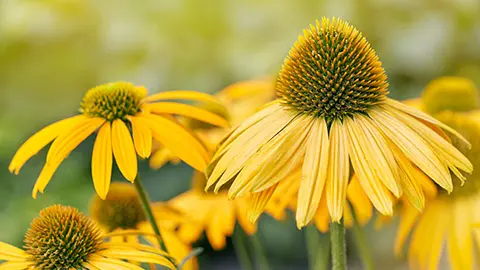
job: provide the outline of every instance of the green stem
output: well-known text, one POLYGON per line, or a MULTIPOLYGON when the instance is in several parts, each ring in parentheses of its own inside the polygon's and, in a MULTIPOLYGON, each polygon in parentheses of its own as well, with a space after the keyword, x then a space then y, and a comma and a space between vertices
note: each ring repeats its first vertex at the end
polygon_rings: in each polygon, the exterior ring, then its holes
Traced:
POLYGON ((373 257, 371 251, 369 247, 363 230, 358 222, 358 221, 352 208, 352 214, 354 222, 353 227, 353 231, 358 252, 362 262, 365 270, 371 270, 375 269, 373 257))
POLYGON ((304 232, 308 255, 309 265, 309 269, 314 270, 329 270, 330 261, 329 263, 330 256, 330 242, 328 234, 324 234, 320 233, 314 225, 309 225, 311 226, 306 227, 304 232))
POLYGON ((345 231, 343 219, 338 223, 333 221, 330 225, 331 252, 332 258, 332 270, 346 270, 346 250, 345 235, 345 231))
POLYGON ((234 247, 241 269, 246 270, 254 270, 254 267, 253 262, 249 255, 244 232, 242 230, 238 225, 232 237, 232 242, 233 240, 234 247))
POLYGON ((250 240, 252 244, 253 248, 253 253, 256 259, 256 262, 259 270, 269 270, 270 268, 267 257, 265 253, 265 251, 262 245, 258 236, 258 231, 257 233, 250 236, 250 240))
MULTIPOLYGON (((137 173, 137 176, 134 182, 135 187, 139 196, 141 202, 145 213, 151 225, 154 232, 157 236, 157 239, 159 243, 161 250, 168 252, 168 251, 161 234, 157 223, 152 210, 149 197, 144 188, 141 182, 140 177, 137 173)), ((167 257, 165 258, 169 259, 175 266, 176 264, 171 258, 167 257)))

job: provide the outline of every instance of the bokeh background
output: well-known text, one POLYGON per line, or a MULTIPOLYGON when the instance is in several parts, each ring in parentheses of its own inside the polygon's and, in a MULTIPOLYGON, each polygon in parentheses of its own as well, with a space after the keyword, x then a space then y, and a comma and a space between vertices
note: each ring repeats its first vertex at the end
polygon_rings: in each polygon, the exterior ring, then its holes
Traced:
MULTIPOLYGON (((90 175, 91 139, 80 146, 63 164, 54 176, 45 193, 35 200, 31 198, 31 189, 45 159, 45 150, 33 158, 18 176, 10 175, 7 169, 9 161, 20 144, 38 129, 57 120, 76 113, 82 96, 88 88, 106 82, 124 80, 147 86, 151 92, 178 89, 192 89, 212 93, 236 81, 275 75, 288 51, 302 29, 323 16, 335 16, 344 18, 361 30, 377 51, 389 76, 391 95, 397 98, 417 97, 429 80, 442 75, 459 75, 467 77, 480 84, 480 1, 474 0, 221 0, 214 1, 182 0, 167 1, 155 0, 131 1, 105 0, 0 0, 0 240, 21 246, 24 233, 39 210, 51 204, 60 203, 88 211, 88 202, 94 191, 90 175)), ((275 269, 307 269, 307 259, 303 234, 297 230, 292 220, 280 223, 264 216, 260 221, 260 236, 275 269)), ((159 171, 151 171, 143 161, 140 167, 151 197, 156 201, 166 200, 188 189, 192 170, 186 165, 168 165, 159 171)), ((379 269, 406 269, 405 262, 393 256, 392 247, 396 223, 378 232, 371 223, 365 228, 379 269)), ((202 241, 197 245, 207 247, 200 258, 203 269, 238 269, 234 253, 230 245, 223 251, 215 253, 208 248, 208 242, 202 241)), ((349 248, 351 269, 361 269, 353 243, 349 248)), ((120 174, 114 170, 114 178, 122 180, 120 174)))

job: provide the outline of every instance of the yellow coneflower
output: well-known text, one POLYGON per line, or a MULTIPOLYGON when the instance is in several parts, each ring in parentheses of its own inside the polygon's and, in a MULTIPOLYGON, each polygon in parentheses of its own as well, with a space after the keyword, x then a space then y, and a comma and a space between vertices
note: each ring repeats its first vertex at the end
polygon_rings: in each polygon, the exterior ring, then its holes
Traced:
POLYGON ((425 197, 413 175, 416 166, 448 192, 454 189, 449 169, 463 179, 460 171, 471 172, 472 166, 465 156, 461 153, 444 138, 442 129, 459 136, 454 130, 422 112, 387 97, 387 77, 376 53, 358 30, 341 19, 325 19, 306 30, 290 51, 277 78, 276 91, 279 98, 246 120, 231 133, 215 154, 206 172, 209 176, 206 189, 213 187, 216 192, 225 184, 231 184, 229 191, 230 199, 252 192, 264 206, 277 187, 293 170, 301 168, 302 174, 298 192, 296 218, 299 229, 309 223, 317 211, 324 194, 332 222, 340 222, 343 215, 349 177, 352 172, 357 175, 359 183, 376 209, 386 215, 393 215, 393 197, 400 197, 403 193, 419 209, 423 209, 425 197))
MULTIPOLYGON (((275 93, 273 79, 267 78, 237 82, 228 86, 214 96, 223 103, 227 109, 217 106, 211 106, 215 104, 201 104, 200 106, 209 111, 228 119, 230 126, 236 126, 248 116, 252 115, 259 107, 274 99, 275 93)), ((207 123, 188 118, 182 121, 200 137, 210 150, 214 151, 219 141, 227 134, 228 130, 223 127, 216 127, 207 123)), ((177 156, 168 149, 158 144, 149 161, 151 169, 159 169, 168 162, 177 164, 179 160, 177 156)))
POLYGON ((17 174, 26 162, 48 144, 53 141, 46 158, 46 163, 35 184, 32 194, 35 199, 38 191, 42 192, 61 163, 80 143, 97 130, 98 132, 93 149, 91 166, 94 185, 99 196, 105 198, 110 186, 113 156, 124 177, 132 183, 137 175, 137 160, 136 153, 143 158, 148 158, 151 154, 152 140, 158 141, 183 161, 198 170, 203 171, 209 158, 209 154, 204 147, 190 132, 168 115, 172 114, 190 117, 213 125, 226 126, 228 122, 221 117, 205 110, 186 104, 167 102, 165 100, 179 99, 196 100, 213 103, 219 105, 216 99, 207 94, 188 91, 169 91, 147 96, 147 89, 127 82, 116 82, 98 86, 88 90, 82 101, 79 115, 59 121, 44 128, 28 139, 19 149, 10 163, 9 170, 17 174))
MULTIPOLYGON (((435 186, 429 187, 430 193, 423 214, 408 203, 404 202, 399 213, 400 221, 395 244, 395 254, 400 255, 409 235, 411 236, 407 254, 411 269, 438 269, 440 259, 444 250, 449 259, 451 269, 458 270, 475 269, 474 250, 480 248, 480 232, 474 229, 472 223, 480 221, 480 175, 476 169, 472 175, 467 176, 467 182, 455 176, 453 183, 455 187, 452 193, 448 194, 442 190, 437 191, 435 186)), ((473 147, 469 150, 460 148, 472 162, 474 166, 480 166, 480 127, 478 99, 478 93, 473 83, 461 78, 448 77, 436 80, 429 84, 422 97, 417 104, 428 112, 433 113, 436 118, 457 130, 471 142, 473 147)), ((457 140, 453 138, 453 145, 461 145, 457 140)))
MULTIPOLYGON (((204 191, 206 180, 204 175, 197 171, 193 177, 191 190, 179 195, 168 202, 171 206, 184 213, 190 218, 198 222, 202 226, 192 226, 186 223, 180 225, 178 231, 180 237, 188 242, 195 242, 200 236, 204 230, 213 249, 219 250, 225 247, 226 238, 232 234, 237 221, 246 234, 252 234, 256 232, 256 225, 251 224, 248 220, 248 210, 250 206, 250 198, 246 197, 233 200, 228 199, 226 191, 215 194, 204 191)), ((205 108, 229 119, 233 126, 241 122, 246 116, 254 113, 261 106, 274 98, 273 81, 269 79, 261 79, 234 83, 221 91, 215 96, 227 105, 228 111, 222 110, 206 106, 205 108)), ((209 150, 214 151, 218 143, 229 131, 228 129, 220 128, 193 120, 185 120, 186 125, 196 133, 204 142, 209 150)), ((164 160, 160 163, 154 163, 152 157, 150 164, 153 168, 164 164, 164 160)), ((159 209, 154 205, 154 211, 159 209)))
MULTIPOLYGON (((90 215, 98 224, 105 233, 116 233, 120 235, 110 238, 112 242, 119 243, 123 242, 137 244, 139 243, 140 237, 136 235, 120 236, 123 232, 127 232, 132 230, 146 233, 146 236, 154 233, 146 217, 136 189, 132 185, 125 183, 113 182, 105 199, 103 199, 96 195, 92 198, 90 205, 90 215)), ((191 247, 187 244, 181 241, 174 231, 169 229, 169 223, 180 224, 187 222, 185 218, 179 213, 169 209, 165 205, 157 206, 158 215, 156 216, 165 246, 172 257, 179 261, 185 258, 191 252, 191 247), (165 227, 161 225, 167 223, 165 227)), ((183 269, 198 269, 196 259, 192 259, 185 264, 183 269)), ((156 238, 144 237, 153 244, 157 243, 156 238)))
POLYGON ((0 260, 6 262, 0 263, 0 269, 18 270, 33 269, 88 269, 92 270, 107 269, 124 269, 139 270, 144 269, 136 265, 125 261, 151 263, 165 266, 174 270, 174 265, 165 257, 169 255, 152 247, 140 244, 132 244, 105 242, 106 235, 102 234, 97 224, 73 207, 54 205, 41 211, 39 217, 35 218, 25 236, 24 243, 24 250, 0 241, 0 260))

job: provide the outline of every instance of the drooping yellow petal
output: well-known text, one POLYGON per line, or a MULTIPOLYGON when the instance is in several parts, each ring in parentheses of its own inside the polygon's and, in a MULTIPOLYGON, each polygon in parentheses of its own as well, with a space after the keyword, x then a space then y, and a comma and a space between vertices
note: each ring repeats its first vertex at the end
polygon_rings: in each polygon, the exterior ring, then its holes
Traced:
POLYGON ((148 96, 142 100, 146 102, 151 102, 163 100, 191 100, 216 104, 221 107, 223 107, 223 103, 213 96, 205 93, 193 91, 183 90, 176 90, 170 91, 162 92, 148 96))
POLYGON ((353 175, 348 185, 347 190, 347 197, 353 208, 353 211, 355 211, 356 217, 360 225, 364 225, 369 222, 373 214, 373 207, 368 197, 365 193, 360 184, 356 175, 353 175))
POLYGON ((401 256, 402 252, 402 249, 407 238, 411 232, 418 218, 422 214, 418 210, 411 206, 407 204, 401 210, 402 212, 400 216, 400 220, 398 230, 395 239, 394 251, 396 256, 401 256))
POLYGON ((129 116, 128 119, 132 126, 133 139, 136 152, 141 157, 146 159, 146 158, 150 157, 152 150, 152 133, 150 128, 147 122, 141 117, 129 116))
POLYGON ((229 125, 228 121, 222 117, 207 110, 197 107, 185 104, 169 102, 160 102, 162 103, 148 104, 144 105, 146 110, 156 114, 171 114, 180 115, 199 120, 200 121, 211 124, 215 126, 224 127, 228 127, 229 125))
POLYGON ((231 186, 229 193, 229 197, 235 197, 243 195, 250 191, 261 192, 282 180, 293 168, 297 167, 304 157, 304 150, 303 140, 299 140, 297 132, 301 132, 305 121, 306 116, 297 116, 275 136, 265 144, 259 147, 261 148, 247 160, 244 167, 236 177, 234 182, 231 186), (282 167, 286 170, 281 171, 282 167), (266 176, 267 174, 272 177, 266 176))
POLYGON ((208 226, 206 229, 206 234, 210 243, 215 250, 219 250, 224 248, 226 244, 226 237, 232 234, 233 232, 235 222, 234 213, 234 209, 231 208, 232 206, 230 201, 227 201, 222 204, 218 205, 216 209, 210 209, 210 216, 208 226))
MULTIPOLYGON (((442 251, 444 248, 444 240, 445 242, 448 220, 451 218, 445 210, 444 207, 437 207, 437 205, 432 205, 434 208, 429 211, 433 211, 432 217, 428 217, 432 219, 432 225, 429 232, 429 236, 430 242, 427 246, 431 249, 427 249, 428 255, 428 264, 427 269, 437 269, 442 255, 442 251)), ((460 268, 463 269, 473 269, 473 264, 471 268, 460 268)), ((470 259, 472 263, 473 261, 472 256, 470 259)), ((467 226, 463 226, 466 228, 467 226)), ((470 249, 471 252, 471 246, 470 249)))
POLYGON ((442 187, 450 192, 453 190, 453 185, 450 173, 446 165, 442 163, 426 142, 414 131, 396 118, 385 112, 380 110, 372 110, 370 113, 371 117, 377 125, 384 133, 404 154, 404 155, 426 174, 442 187))
MULTIPOLYGON (((170 254, 179 262, 183 260, 190 253, 191 249, 189 246, 182 242, 174 232, 169 230, 161 230, 161 234, 167 248, 170 254)), ((189 259, 182 269, 189 270, 193 270, 198 269, 198 264, 196 258, 189 259)))
POLYGON ((165 257, 157 253, 143 251, 133 247, 138 247, 143 245, 138 244, 134 244, 124 243, 123 245, 119 245, 115 246, 111 245, 108 249, 100 250, 96 254, 109 258, 132 261, 149 263, 153 263, 164 266, 168 267, 170 269, 175 269, 172 263, 165 257))
POLYGON ((306 153, 302 170, 302 177, 299 188, 297 208, 296 216, 297 226, 299 229, 307 225, 316 213, 324 189, 327 176, 329 140, 326 123, 324 119, 316 119, 306 144, 306 153))
POLYGON ((243 198, 239 198, 235 199, 235 205, 237 221, 242 228, 245 233, 249 235, 254 234, 257 230, 257 225, 250 222, 249 219, 249 213, 248 213, 251 207, 251 204, 247 197, 241 197, 243 198))
POLYGON ((450 206, 452 210, 453 217, 448 217, 453 220, 451 226, 448 231, 447 245, 451 269, 455 270, 474 269, 473 264, 474 260, 473 251, 473 242, 471 228, 472 221, 471 216, 472 211, 471 204, 467 199, 463 198, 463 200, 459 198, 460 201, 456 201, 454 205, 450 206))
POLYGON ((31 269, 33 270, 33 266, 31 262, 27 261, 8 261, 6 262, 0 263, 0 270, 20 270, 31 269))
POLYGON ((96 191, 100 198, 105 199, 108 192, 111 180, 112 168, 112 143, 111 124, 106 122, 100 129, 97 136, 93 149, 91 165, 93 183, 96 191))
POLYGON ((113 153, 117 164, 119 169, 125 178, 131 182, 133 182, 137 176, 138 168, 137 159, 134 145, 129 131, 127 127, 123 121, 119 119, 112 121, 112 143, 113 153))
POLYGON ((21 249, 18 248, 9 244, 2 242, 0 242, 0 260, 11 261, 24 261, 28 256, 26 252, 21 249))
POLYGON ((278 185, 278 183, 274 185, 263 191, 255 193, 252 194, 252 208, 250 211, 249 220, 251 223, 255 223, 256 221, 260 216, 263 212, 266 206, 273 194, 278 185))
POLYGON ((321 198, 317 212, 315 214, 314 219, 315 225, 318 229, 320 232, 324 233, 328 232, 329 228, 330 219, 328 209, 326 197, 325 192, 324 192, 321 197, 321 198))
POLYGON ((345 205, 348 181, 349 179, 349 159, 345 132, 343 129, 343 125, 338 121, 333 121, 330 128, 329 137, 328 163, 326 185, 326 189, 327 203, 332 222, 339 222, 342 218, 345 205))
POLYGON ((363 131, 358 129, 356 121, 358 119, 352 119, 346 118, 343 123, 348 140, 348 150, 353 169, 358 178, 360 184, 367 195, 375 207, 380 212, 385 215, 392 215, 393 211, 393 204, 391 196, 388 190, 384 185, 379 177, 379 172, 374 169, 378 166, 373 162, 376 162, 376 157, 369 153, 367 147, 370 144, 366 141, 371 139, 363 131))
POLYGON ((82 119, 82 116, 75 116, 70 118, 65 119, 52 124, 42 129, 33 135, 26 141, 20 147, 15 154, 9 166, 9 171, 18 174, 23 165, 33 156, 35 155, 43 148, 52 141, 67 128, 72 125, 78 120, 82 119))
POLYGON ((38 192, 43 192, 47 184, 48 184, 54 173, 66 157, 83 141, 104 123, 104 120, 99 118, 88 118, 83 116, 78 121, 60 134, 51 146, 47 155, 47 160, 36 182, 32 191, 32 197, 36 198, 38 192))
POLYGON ((155 115, 144 115, 144 117, 147 121, 152 131, 153 138, 157 140, 174 154, 198 171, 204 172, 209 156, 205 148, 198 140, 198 139, 182 126, 166 118, 155 115))
POLYGON ((140 267, 128 262, 126 262, 120 259, 107 258, 94 254, 93 254, 89 256, 89 261, 88 259, 89 264, 98 269, 107 270, 142 270, 144 269, 140 267))
POLYGON ((155 169, 159 169, 163 167, 167 162, 170 162, 174 164, 178 164, 180 161, 180 159, 174 155, 173 154, 168 148, 162 146, 162 147, 158 149, 153 153, 149 159, 149 164, 150 168, 155 169))

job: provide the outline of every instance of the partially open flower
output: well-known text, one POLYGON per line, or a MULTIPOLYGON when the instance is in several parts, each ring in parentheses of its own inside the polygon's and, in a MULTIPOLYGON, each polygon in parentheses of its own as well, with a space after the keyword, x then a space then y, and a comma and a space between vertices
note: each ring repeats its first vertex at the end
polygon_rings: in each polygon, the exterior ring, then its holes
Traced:
POLYGON ((137 175, 137 154, 144 159, 150 157, 152 149, 152 140, 158 141, 167 148, 179 158, 198 170, 203 171, 209 159, 209 155, 204 146, 182 125, 168 115, 180 115, 193 118, 214 125, 225 127, 229 124, 224 118, 205 110, 187 104, 168 102, 164 100, 183 99, 194 100, 221 105, 218 100, 206 94, 188 91, 169 91, 147 96, 147 89, 127 82, 116 82, 97 86, 87 91, 81 104, 80 115, 65 119, 50 125, 41 130, 28 139, 18 150, 10 163, 9 170, 17 174, 26 162, 48 144, 53 141, 47 155, 46 163, 35 184, 32 194, 35 199, 38 192, 43 192, 56 170, 66 157, 83 141, 98 129, 98 132, 93 149, 91 170, 95 188, 100 198, 105 198, 110 186, 113 156, 121 172, 126 179, 133 182, 137 175))
POLYGON ((104 242, 106 235, 102 234, 97 224, 74 208, 58 205, 53 205, 41 211, 39 217, 35 218, 25 236, 25 245, 23 250, 0 241, 0 260, 6 261, 0 264, 0 268, 12 270, 37 269, 89 269, 93 270, 102 269, 143 269, 136 265, 125 261, 152 263, 162 265, 174 270, 174 265, 164 256, 170 256, 164 252, 148 246, 139 244, 124 244, 104 242))
POLYGON ((253 193, 259 197, 260 209, 265 206, 281 181, 289 181, 288 176, 295 170, 301 168, 302 174, 299 186, 296 218, 299 229, 308 224, 317 212, 321 199, 325 196, 331 221, 339 222, 343 216, 350 174, 355 174, 363 190, 377 210, 386 215, 392 215, 394 200, 404 194, 419 210, 424 208, 425 196, 414 175, 417 167, 433 181, 450 193, 453 189, 451 171, 460 178, 465 179, 460 171, 471 172, 473 164, 444 137, 444 130, 461 138, 458 133, 439 121, 418 110, 387 97, 388 82, 380 60, 368 42, 357 29, 341 19, 324 19, 304 31, 290 51, 278 76, 276 87, 278 98, 244 121, 224 140, 214 156, 206 172, 209 177, 206 188, 217 191, 225 184, 231 185, 228 192, 231 198, 253 193))

